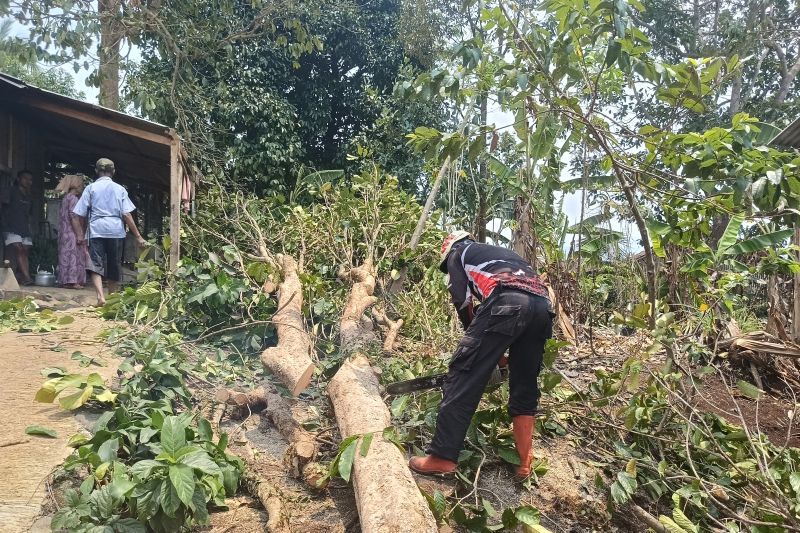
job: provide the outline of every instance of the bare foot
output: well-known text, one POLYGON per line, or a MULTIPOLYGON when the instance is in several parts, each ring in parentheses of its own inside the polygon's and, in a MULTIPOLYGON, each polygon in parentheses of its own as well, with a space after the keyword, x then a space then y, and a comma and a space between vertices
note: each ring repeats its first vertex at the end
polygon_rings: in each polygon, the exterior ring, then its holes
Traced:
POLYGON ((98 300, 94 307, 99 308, 103 307, 106 303, 106 301, 104 300, 98 300))

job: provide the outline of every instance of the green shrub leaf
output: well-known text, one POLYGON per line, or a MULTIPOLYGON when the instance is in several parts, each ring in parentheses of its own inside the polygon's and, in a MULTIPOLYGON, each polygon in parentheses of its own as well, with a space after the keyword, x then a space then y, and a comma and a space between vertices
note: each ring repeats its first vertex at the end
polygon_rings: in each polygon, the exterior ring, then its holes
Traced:
POLYGON ((25 433, 29 435, 40 436, 54 438, 58 437, 56 431, 42 426, 36 425, 32 425, 25 428, 25 433))
POLYGON ((185 505, 190 506, 195 489, 195 477, 191 467, 184 464, 176 464, 169 467, 169 478, 176 491, 179 498, 185 505))
POLYGON ((177 416, 167 416, 164 421, 161 430, 161 443, 163 451, 173 457, 178 451, 186 445, 185 432, 185 427, 177 416))

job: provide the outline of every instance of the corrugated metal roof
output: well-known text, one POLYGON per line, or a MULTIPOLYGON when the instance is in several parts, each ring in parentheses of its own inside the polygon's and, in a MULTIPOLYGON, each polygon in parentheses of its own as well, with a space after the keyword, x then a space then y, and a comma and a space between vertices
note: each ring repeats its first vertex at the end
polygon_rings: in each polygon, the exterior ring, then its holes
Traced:
POLYGON ((800 149, 800 117, 799 117, 794 121, 773 139, 770 143, 772 145, 797 148, 800 149))

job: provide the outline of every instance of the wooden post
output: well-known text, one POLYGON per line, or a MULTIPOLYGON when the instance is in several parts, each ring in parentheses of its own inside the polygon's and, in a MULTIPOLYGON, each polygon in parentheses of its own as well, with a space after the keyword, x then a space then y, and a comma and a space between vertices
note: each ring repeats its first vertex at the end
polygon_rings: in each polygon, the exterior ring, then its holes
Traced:
MULTIPOLYGON (((795 273, 793 281, 793 305, 792 328, 792 339, 796 342, 800 342, 800 274, 795 273)), ((793 243, 798 246, 800 246, 800 223, 796 222, 793 243)), ((800 261, 800 251, 796 260, 800 261)))
POLYGON ((182 180, 180 169, 179 150, 179 141, 177 136, 173 136, 173 140, 170 146, 170 254, 169 265, 171 269, 175 269, 180 258, 180 231, 182 180))

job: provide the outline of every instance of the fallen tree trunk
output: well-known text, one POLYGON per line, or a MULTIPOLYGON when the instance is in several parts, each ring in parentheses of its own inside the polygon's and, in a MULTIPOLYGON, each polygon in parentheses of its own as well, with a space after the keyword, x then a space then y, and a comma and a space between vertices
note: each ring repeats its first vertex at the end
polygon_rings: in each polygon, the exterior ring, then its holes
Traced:
POLYGON ((383 438, 382 431, 391 424, 389 410, 381 399, 379 383, 365 356, 357 354, 343 364, 328 386, 328 392, 334 406, 337 423, 342 437, 372 433, 373 439, 365 457, 356 452, 353 465, 353 483, 361 524, 361 529, 364 533, 405 532, 414 533, 437 532, 436 521, 407 466, 405 457, 394 444, 383 438))
POLYGON ((372 262, 367 260, 364 265, 342 275, 355 281, 342 316, 340 331, 341 351, 345 354, 353 354, 342 366, 328 384, 328 392, 333 405, 336 419, 342 438, 358 435, 372 434, 372 441, 365 456, 357 452, 353 462, 352 477, 362 533, 437 533, 436 521, 407 466, 405 457, 395 445, 383 437, 383 430, 391 424, 390 414, 381 397, 379 382, 366 357, 355 352, 375 341, 374 333, 368 329, 363 318, 364 312, 377 301, 372 295, 375 287, 375 279, 372 262))
POLYGON ((278 256, 278 262, 282 268, 284 278, 279 290, 278 310, 273 318, 278 333, 278 345, 267 349, 261 355, 262 362, 290 391, 293 396, 297 396, 308 387, 315 369, 314 364, 310 357, 312 344, 309 336, 306 332, 302 312, 302 286, 299 279, 295 260, 290 255, 278 256))

